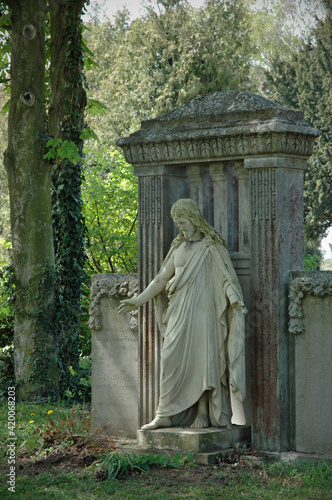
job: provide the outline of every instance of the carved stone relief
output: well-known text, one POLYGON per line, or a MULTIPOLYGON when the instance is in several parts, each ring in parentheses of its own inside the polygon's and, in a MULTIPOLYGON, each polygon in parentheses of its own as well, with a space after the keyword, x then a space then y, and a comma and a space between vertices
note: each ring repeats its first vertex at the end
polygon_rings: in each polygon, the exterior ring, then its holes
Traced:
POLYGON ((292 280, 290 284, 289 299, 289 317, 290 317, 288 329, 291 334, 300 334, 304 332, 303 310, 302 303, 305 295, 311 295, 323 297, 327 295, 332 295, 332 273, 328 272, 322 273, 313 273, 313 277, 298 277, 292 280))
MULTIPOLYGON (((138 281, 135 274, 121 274, 117 275, 113 274, 106 275, 95 275, 92 283, 91 290, 89 314, 90 315, 89 324, 89 328, 94 331, 99 331, 102 327, 102 323, 100 303, 102 298, 119 298, 132 297, 138 292, 138 281)), ((137 323, 137 311, 132 311, 129 326, 129 330, 136 332, 138 328, 137 323)))
POLYGON ((305 136, 289 132, 280 133, 274 132, 269 132, 261 134, 235 135, 216 137, 210 135, 207 137, 201 137, 195 140, 191 139, 186 139, 171 141, 169 140, 158 143, 141 143, 121 144, 126 160, 130 163, 173 162, 185 162, 195 160, 204 160, 209 159, 213 160, 220 157, 239 157, 251 155, 267 154, 296 154, 305 156, 309 156, 312 152, 313 142, 310 136, 305 136))

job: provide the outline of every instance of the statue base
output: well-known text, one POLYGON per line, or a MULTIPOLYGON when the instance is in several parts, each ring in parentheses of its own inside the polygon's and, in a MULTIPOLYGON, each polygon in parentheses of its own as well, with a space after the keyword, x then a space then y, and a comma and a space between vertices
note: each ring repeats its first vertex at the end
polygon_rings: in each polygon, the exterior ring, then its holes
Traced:
POLYGON ((146 452, 152 452, 168 454, 179 453, 192 453, 197 463, 209 464, 214 463, 223 457, 225 451, 233 447, 248 445, 250 442, 250 426, 234 426, 232 429, 211 427, 203 429, 196 429, 179 427, 175 427, 144 431, 138 429, 137 436, 138 447, 146 452))

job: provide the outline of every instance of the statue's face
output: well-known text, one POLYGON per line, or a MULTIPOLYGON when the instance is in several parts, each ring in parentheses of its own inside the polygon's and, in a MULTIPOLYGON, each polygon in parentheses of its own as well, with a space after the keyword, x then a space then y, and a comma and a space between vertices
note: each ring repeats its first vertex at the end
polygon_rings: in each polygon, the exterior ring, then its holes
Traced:
POLYGON ((181 231, 186 239, 191 240, 194 235, 196 232, 196 227, 189 219, 182 217, 174 217, 174 221, 179 230, 181 231))

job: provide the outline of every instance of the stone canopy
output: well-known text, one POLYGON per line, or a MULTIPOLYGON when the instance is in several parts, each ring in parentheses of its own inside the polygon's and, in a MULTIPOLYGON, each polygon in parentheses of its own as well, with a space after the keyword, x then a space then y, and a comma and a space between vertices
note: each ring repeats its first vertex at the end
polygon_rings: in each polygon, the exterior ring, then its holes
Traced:
POLYGON ((127 137, 118 140, 116 144, 123 149, 126 160, 131 163, 140 165, 163 162, 172 163, 216 160, 220 158, 233 158, 251 155, 257 156, 269 154, 280 155, 293 155, 307 157, 312 153, 313 142, 320 133, 304 121, 302 112, 291 110, 250 92, 230 90, 225 92, 216 92, 193 99, 176 110, 154 119, 143 121, 140 130, 127 137))

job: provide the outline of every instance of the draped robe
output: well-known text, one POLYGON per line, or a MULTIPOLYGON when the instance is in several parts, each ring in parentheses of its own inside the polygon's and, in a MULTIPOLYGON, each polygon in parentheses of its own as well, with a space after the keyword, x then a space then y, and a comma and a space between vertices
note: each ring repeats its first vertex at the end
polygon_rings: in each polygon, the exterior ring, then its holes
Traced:
MULTIPOLYGON (((230 424, 232 414, 230 400, 229 388, 241 403, 245 396, 245 387, 244 314, 230 306, 229 297, 234 294, 243 301, 241 288, 227 250, 221 243, 203 241, 191 252, 185 265, 167 284, 168 306, 162 298, 162 294, 156 297, 156 312, 158 324, 164 339, 161 356, 161 371, 159 404, 156 415, 160 417, 171 417, 173 425, 191 425, 197 413, 197 402, 204 391, 209 391, 209 415, 212 426, 225 426, 230 424)), ((176 249, 172 246, 164 264, 169 260, 176 249)))

